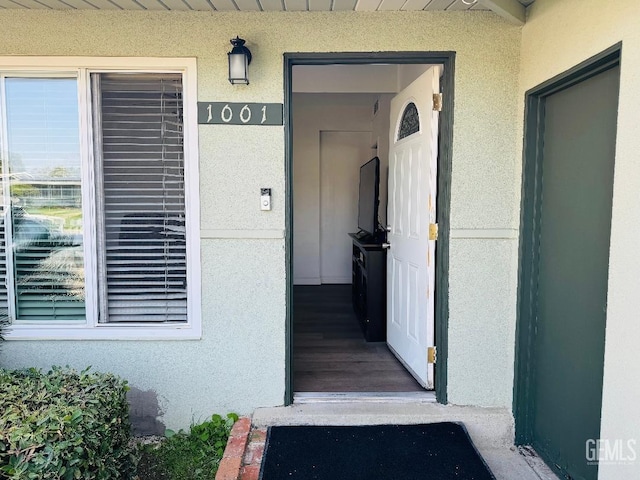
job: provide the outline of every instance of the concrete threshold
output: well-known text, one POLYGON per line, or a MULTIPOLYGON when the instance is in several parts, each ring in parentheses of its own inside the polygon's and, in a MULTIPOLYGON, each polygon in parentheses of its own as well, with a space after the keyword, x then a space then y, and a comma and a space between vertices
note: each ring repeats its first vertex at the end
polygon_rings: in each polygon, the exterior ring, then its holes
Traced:
POLYGON ((551 470, 529 449, 522 452, 513 445, 514 437, 514 423, 512 415, 508 409, 445 405, 439 404, 432 401, 419 401, 409 402, 403 399, 397 401, 387 398, 376 400, 371 398, 360 401, 353 397, 340 401, 330 397, 327 401, 321 401, 317 398, 309 402, 296 403, 286 407, 259 408, 253 413, 252 424, 260 429, 275 425, 365 425, 433 423, 450 421, 463 423, 478 450, 483 457, 498 480, 558 480, 551 470))
POLYGON ((363 402, 384 403, 382 402, 399 403, 436 403, 435 393, 431 392, 392 392, 388 393, 370 392, 303 392, 294 394, 294 404, 319 403, 335 402, 336 403, 344 403, 352 402, 354 403, 363 402))

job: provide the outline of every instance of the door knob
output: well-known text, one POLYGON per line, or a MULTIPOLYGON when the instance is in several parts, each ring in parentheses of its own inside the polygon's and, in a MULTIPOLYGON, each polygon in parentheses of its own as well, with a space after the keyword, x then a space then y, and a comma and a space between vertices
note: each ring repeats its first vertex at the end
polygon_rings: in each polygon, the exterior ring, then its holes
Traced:
POLYGON ((386 231, 389 232, 391 232, 392 228, 391 225, 387 225, 386 227, 386 231))
POLYGON ((384 242, 385 243, 381 243, 383 244, 381 245, 383 249, 390 249, 391 245, 390 243, 384 242))

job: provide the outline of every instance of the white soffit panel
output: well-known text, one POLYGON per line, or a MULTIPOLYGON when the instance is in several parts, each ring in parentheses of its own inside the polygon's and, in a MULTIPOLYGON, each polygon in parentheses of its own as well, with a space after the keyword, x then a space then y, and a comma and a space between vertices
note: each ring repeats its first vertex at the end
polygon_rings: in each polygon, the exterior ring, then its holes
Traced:
POLYGON ((164 5, 170 10, 185 11, 191 10, 188 4, 186 3, 182 0, 161 0, 164 5))
POLYGON ((223 11, 237 11, 238 9, 235 3, 231 0, 211 0, 211 2, 215 8, 216 10, 223 11))
POLYGON ((407 0, 407 2, 403 5, 402 10, 409 11, 414 11, 423 10, 429 2, 429 0, 407 0))
POLYGON ((381 2, 381 0, 358 0, 355 9, 357 11, 373 11, 377 10, 381 2))
POLYGON ((144 10, 144 8, 138 3, 132 0, 112 0, 113 4, 114 3, 121 8, 119 9, 126 10, 144 10))
POLYGON ((71 8, 81 10, 94 10, 97 8, 93 4, 87 1, 83 0, 63 0, 65 4, 69 5, 71 8))
POLYGON ((451 5, 447 8, 447 11, 463 11, 468 10, 474 5, 467 5, 461 0, 457 0, 456 2, 451 5))
POLYGON ((284 0, 285 5, 285 9, 288 11, 307 11, 308 9, 307 4, 307 0, 284 0))
POLYGON ((461 0, 0 0, 0 9, 68 10, 70 9, 97 10, 139 10, 214 11, 354 11, 446 11, 489 10, 511 22, 518 25, 524 24, 526 13, 526 7, 532 4, 535 0, 477 0, 473 5, 467 5, 461 0))
POLYGON ((378 8, 379 11, 396 11, 401 9, 404 4, 405 4, 406 0, 382 0, 382 1, 378 8))
POLYGON ((259 0, 261 4, 264 11, 283 11, 284 9, 283 3, 282 0, 259 0))
POLYGON ((113 3, 108 0, 90 0, 92 4, 96 6, 97 9, 104 10, 121 10, 122 8, 113 3))
MULTIPOLYGON (((38 2, 35 0, 18 0, 20 3, 22 5, 29 9, 43 9, 48 10, 52 8, 44 4, 44 2, 38 2)), ((70 8, 61 4, 61 5, 59 8, 70 8)))
POLYGON ((206 0, 185 0, 191 9, 198 11, 210 11, 214 10, 214 9, 211 4, 206 0))
POLYGON ((309 0, 309 10, 312 11, 330 11, 331 9, 332 4, 332 0, 309 0))
POLYGON ((32 0, 48 9, 75 9, 75 7, 70 4, 71 3, 64 0, 32 0))
POLYGON ((235 2, 237 6, 240 11, 260 11, 260 6, 258 2, 258 0, 235 0, 235 2))
POLYGON ((335 11, 354 11, 357 0, 334 0, 334 4, 333 9, 335 11))
POLYGON ((517 25, 523 25, 526 20, 526 9, 523 3, 527 0, 523 0, 523 2, 515 0, 479 0, 479 3, 481 3, 495 13, 510 22, 517 25))
POLYGON ((433 0, 426 6, 425 10, 430 10, 428 11, 437 10, 445 10, 451 5, 456 2, 454 1, 456 0, 433 0))
MULTIPOLYGON (((141 4, 145 9, 158 11, 167 10, 167 7, 157 0, 137 0, 139 4, 141 4)), ((89 0, 92 1, 94 0, 89 0)))

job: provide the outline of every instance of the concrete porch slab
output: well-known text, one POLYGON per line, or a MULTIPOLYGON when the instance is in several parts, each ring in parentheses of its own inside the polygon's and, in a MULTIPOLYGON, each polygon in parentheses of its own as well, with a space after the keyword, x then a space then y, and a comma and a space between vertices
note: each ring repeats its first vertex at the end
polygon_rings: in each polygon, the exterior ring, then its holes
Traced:
POLYGON ((514 435, 513 417, 508 409, 452 406, 433 403, 413 403, 386 401, 374 402, 345 401, 341 403, 320 401, 316 403, 296 404, 286 407, 259 408, 253 413, 252 424, 260 429, 275 425, 362 425, 431 423, 449 421, 455 421, 464 423, 474 443, 498 480, 559 480, 544 463, 530 454, 529 450, 525 456, 513 445, 514 435))

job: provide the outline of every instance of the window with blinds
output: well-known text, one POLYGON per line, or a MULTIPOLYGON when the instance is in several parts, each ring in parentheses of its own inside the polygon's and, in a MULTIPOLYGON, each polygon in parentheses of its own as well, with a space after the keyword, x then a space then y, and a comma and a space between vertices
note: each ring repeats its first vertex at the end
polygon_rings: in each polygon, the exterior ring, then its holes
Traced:
POLYGON ((182 104, 182 77, 178 74, 92 74, 96 139, 97 193, 100 206, 98 240, 101 252, 99 277, 102 282, 101 322, 185 322, 187 317, 185 198, 182 104))
POLYGON ((13 285, 14 300, 10 307, 16 320, 75 320, 85 318, 85 289, 81 197, 79 188, 67 199, 57 198, 51 194, 56 187, 80 185, 80 147, 77 78, 6 78, 4 88, 6 99, 6 148, 3 163, 3 239, 2 273, 13 275, 6 284, 13 285))
MULTIPOLYGON (((7 319, 15 325, 94 326, 158 326, 164 333, 171 324, 181 331, 199 326, 199 318, 189 320, 191 300, 188 289, 188 276, 187 251, 197 245, 197 236, 187 236, 187 203, 197 206, 197 189, 186 187, 183 73, 88 72, 84 74, 7 75, 0 71, 0 215, 0 322, 7 319)), ((193 339, 197 329, 183 335, 193 339)), ((197 209, 190 214, 191 219, 197 218, 197 209)))

